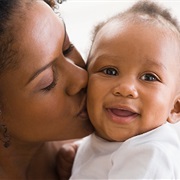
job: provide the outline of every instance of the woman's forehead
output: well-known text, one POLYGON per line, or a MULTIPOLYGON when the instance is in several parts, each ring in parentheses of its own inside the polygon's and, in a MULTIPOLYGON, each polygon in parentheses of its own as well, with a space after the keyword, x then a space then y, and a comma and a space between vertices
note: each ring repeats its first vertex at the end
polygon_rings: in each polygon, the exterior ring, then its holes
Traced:
POLYGON ((43 47, 47 47, 53 40, 54 39, 62 38, 62 36, 64 40, 65 32, 65 30, 63 21, 59 18, 47 4, 42 1, 35 1, 33 7, 28 10, 27 11, 23 21, 19 20, 21 25, 18 32, 17 32, 21 45, 22 49, 24 47, 28 49, 31 49, 30 42, 32 46, 33 49, 34 47, 35 49, 35 43, 33 47, 33 42, 36 43, 36 44, 41 42, 43 47))
POLYGON ((34 66, 40 66, 47 63, 57 57, 58 57, 63 45, 65 34, 65 30, 63 21, 53 12, 51 8, 42 1, 40 1, 35 3, 31 9, 29 9, 23 21, 19 22, 21 25, 18 32, 17 33, 17 47, 19 52, 18 52, 21 57, 19 61, 24 64, 22 65, 27 67, 28 63, 34 63, 34 66))

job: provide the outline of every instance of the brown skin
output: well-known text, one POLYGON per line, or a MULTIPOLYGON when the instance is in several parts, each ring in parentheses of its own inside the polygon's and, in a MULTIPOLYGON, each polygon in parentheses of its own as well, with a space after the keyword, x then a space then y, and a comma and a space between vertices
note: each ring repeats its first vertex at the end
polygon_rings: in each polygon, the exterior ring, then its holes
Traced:
POLYGON ((104 26, 97 34, 90 53, 88 70, 89 74, 88 93, 88 111, 91 121, 95 128, 98 135, 110 141, 124 141, 132 137, 143 133, 153 129, 163 124, 167 121, 174 123, 180 119, 180 100, 179 77, 179 43, 177 37, 173 32, 158 25, 154 26, 141 23, 134 23, 129 24, 125 22, 120 23, 118 20, 114 20, 104 26))
POLYGON ((66 33, 62 19, 57 17, 49 6, 42 1, 34 1, 32 7, 26 11, 25 17, 23 17, 23 22, 20 18, 15 20, 19 28, 16 35, 17 42, 16 47, 21 55, 18 61, 20 65, 14 70, 6 72, 0 80, 1 92, 2 115, 0 121, 5 123, 11 136, 11 146, 7 149, 0 145, 0 179, 9 179, 13 178, 20 179, 32 179, 36 178, 47 179, 56 179, 57 175, 55 171, 55 156, 59 146, 57 142, 55 147, 52 142, 47 143, 46 141, 63 140, 82 137, 90 133, 89 124, 87 114, 83 110, 85 106, 85 93, 84 89, 87 83, 87 73, 84 69, 85 63, 75 48, 70 48, 71 45, 66 33), (66 49, 71 49, 68 53, 63 53, 66 49))

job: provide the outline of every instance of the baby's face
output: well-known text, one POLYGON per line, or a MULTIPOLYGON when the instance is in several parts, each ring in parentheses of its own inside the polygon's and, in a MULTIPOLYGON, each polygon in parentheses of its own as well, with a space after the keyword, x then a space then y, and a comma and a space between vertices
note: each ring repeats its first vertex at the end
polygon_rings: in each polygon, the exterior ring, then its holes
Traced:
POLYGON ((88 110, 90 118, 97 131, 97 134, 106 139, 112 141, 124 141, 131 137, 151 130, 161 125, 166 122, 174 106, 174 101, 177 89, 176 85, 178 72, 177 61, 179 52, 177 40, 175 40, 175 36, 171 32, 160 27, 141 24, 121 24, 115 21, 107 24, 99 31, 93 44, 90 56, 88 70, 89 74, 88 95, 88 110))

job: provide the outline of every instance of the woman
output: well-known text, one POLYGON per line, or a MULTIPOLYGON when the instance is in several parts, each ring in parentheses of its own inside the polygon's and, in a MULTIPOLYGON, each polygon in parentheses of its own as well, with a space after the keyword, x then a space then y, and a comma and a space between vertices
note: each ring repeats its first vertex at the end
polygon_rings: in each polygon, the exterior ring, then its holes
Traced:
POLYGON ((54 1, 32 0, 0 0, 0 62, 0 139, 2 143, 0 145, 0 179, 59 179, 55 167, 56 156, 60 143, 54 143, 51 141, 60 140, 64 140, 83 137, 91 132, 89 123, 85 108, 85 90, 87 82, 87 73, 84 69, 85 65, 83 60, 80 55, 70 41, 66 32, 63 20, 56 15, 50 7, 54 5, 54 1))

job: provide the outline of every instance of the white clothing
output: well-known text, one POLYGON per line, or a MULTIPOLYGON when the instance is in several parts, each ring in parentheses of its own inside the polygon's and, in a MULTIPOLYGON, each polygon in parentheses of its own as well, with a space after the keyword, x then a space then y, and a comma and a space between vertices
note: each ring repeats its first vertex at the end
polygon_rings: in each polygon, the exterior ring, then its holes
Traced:
POLYGON ((122 180, 129 179, 180 179, 180 142, 177 134, 173 128, 171 127, 169 123, 167 123, 153 130, 137 136, 133 137, 129 139, 124 142, 109 142, 93 134, 84 138, 81 143, 76 156, 73 167, 71 179, 124 179, 122 180))

